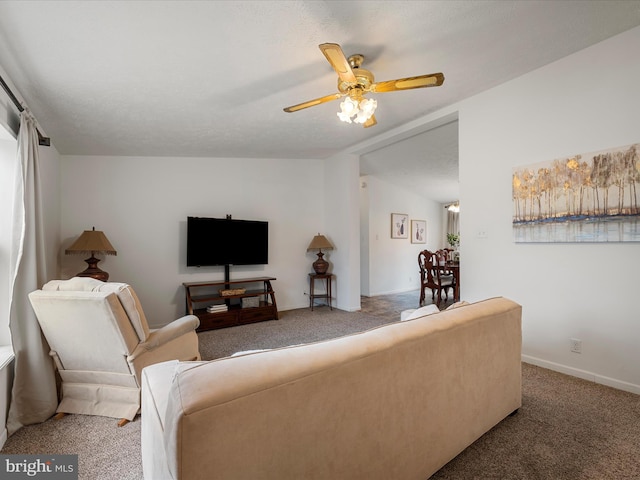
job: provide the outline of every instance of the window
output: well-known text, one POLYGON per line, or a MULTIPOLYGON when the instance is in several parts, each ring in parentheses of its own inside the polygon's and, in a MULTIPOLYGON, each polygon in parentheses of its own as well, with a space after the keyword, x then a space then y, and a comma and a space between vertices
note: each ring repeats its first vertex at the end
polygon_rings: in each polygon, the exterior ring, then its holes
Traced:
POLYGON ((0 124, 0 224, 3 228, 0 228, 0 271, 5 274, 0 276, 0 346, 11 344, 8 322, 9 314, 9 277, 6 273, 9 269, 9 261, 12 230, 12 212, 14 197, 14 178, 17 161, 16 151, 17 147, 16 139, 0 124))

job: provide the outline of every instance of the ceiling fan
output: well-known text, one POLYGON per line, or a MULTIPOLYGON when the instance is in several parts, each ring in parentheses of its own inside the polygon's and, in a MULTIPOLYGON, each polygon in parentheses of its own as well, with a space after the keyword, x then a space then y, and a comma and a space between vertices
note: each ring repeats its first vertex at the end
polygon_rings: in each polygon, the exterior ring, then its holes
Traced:
POLYGON ((337 114, 340 119, 348 123, 361 123, 365 128, 377 124, 374 114, 378 101, 364 97, 364 93, 379 93, 437 86, 443 85, 444 76, 441 72, 374 83, 374 75, 369 71, 361 67, 365 57, 358 53, 346 58, 339 44, 331 43, 325 43, 318 46, 338 75, 338 92, 322 97, 285 108, 284 111, 289 113, 294 112, 341 98, 346 97, 340 105, 341 109, 337 114))

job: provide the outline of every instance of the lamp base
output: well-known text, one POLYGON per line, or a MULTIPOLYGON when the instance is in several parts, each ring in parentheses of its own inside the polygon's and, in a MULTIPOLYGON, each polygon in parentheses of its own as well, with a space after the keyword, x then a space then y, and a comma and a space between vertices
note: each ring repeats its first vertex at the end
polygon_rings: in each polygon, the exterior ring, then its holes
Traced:
POLYGON ((314 270, 316 274, 321 275, 322 275, 326 274, 330 263, 323 259, 324 254, 321 252, 317 253, 318 259, 314 261, 312 265, 314 270))
POLYGON ((81 277, 90 277, 105 282, 107 282, 109 278, 109 273, 102 270, 96 265, 100 260, 92 255, 90 258, 83 260, 88 264, 88 268, 74 276, 81 277))

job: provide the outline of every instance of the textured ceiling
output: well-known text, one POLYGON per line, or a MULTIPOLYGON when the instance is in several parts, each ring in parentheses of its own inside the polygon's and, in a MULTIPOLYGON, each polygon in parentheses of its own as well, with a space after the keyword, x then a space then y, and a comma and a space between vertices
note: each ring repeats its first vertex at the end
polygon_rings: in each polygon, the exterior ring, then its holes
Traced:
MULTIPOLYGON (((0 1, 0 63, 61 154, 287 158, 322 158, 375 138, 427 114, 516 77, 640 24, 640 1, 436 1, 56 1, 5 1, 0 1), (337 117, 338 101, 291 113, 282 112, 284 107, 336 92, 336 76, 317 46, 325 42, 339 43, 347 55, 358 53, 365 55, 364 67, 372 71, 378 81, 443 71, 446 79, 442 87, 378 94, 377 125, 369 129, 341 123, 337 117)), ((378 167, 399 175, 380 154, 371 153, 365 163, 370 174, 378 167)), ((432 174, 440 167, 452 173, 444 148, 434 146, 432 174)), ((423 147, 406 154, 406 160, 424 169, 423 147)), ((418 137, 412 142, 444 140, 451 145, 451 138, 441 132, 418 137)), ((448 202, 454 193, 443 193, 437 199, 448 202)), ((403 173, 415 167, 396 165, 403 173)), ((448 160, 457 163, 457 151, 448 160)))
POLYGON ((415 193, 438 201, 442 203, 458 200, 458 121, 452 121, 445 124, 376 150, 361 155, 360 169, 361 175, 374 175, 403 188, 415 193))

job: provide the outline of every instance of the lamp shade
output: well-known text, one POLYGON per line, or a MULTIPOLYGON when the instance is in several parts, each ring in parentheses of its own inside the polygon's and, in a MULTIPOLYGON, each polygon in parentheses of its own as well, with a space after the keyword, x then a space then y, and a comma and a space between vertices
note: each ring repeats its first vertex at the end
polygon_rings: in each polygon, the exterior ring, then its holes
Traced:
POLYGON ((80 236, 70 247, 65 250, 65 254, 87 254, 92 256, 84 261, 89 265, 87 269, 75 275, 82 277, 91 277, 105 282, 108 281, 109 275, 108 273, 100 269, 97 265, 100 260, 94 256, 97 253, 112 255, 117 255, 116 251, 102 231, 96 231, 94 226, 93 229, 88 231, 84 231, 80 236))
POLYGON ((94 226, 93 230, 84 231, 80 236, 70 247, 65 250, 65 254, 90 254, 99 253, 111 255, 117 255, 116 251, 102 231, 96 231, 94 226))
POLYGON ((314 250, 329 250, 333 249, 333 245, 330 242, 325 236, 319 234, 314 236, 312 240, 307 249, 307 251, 314 250))

